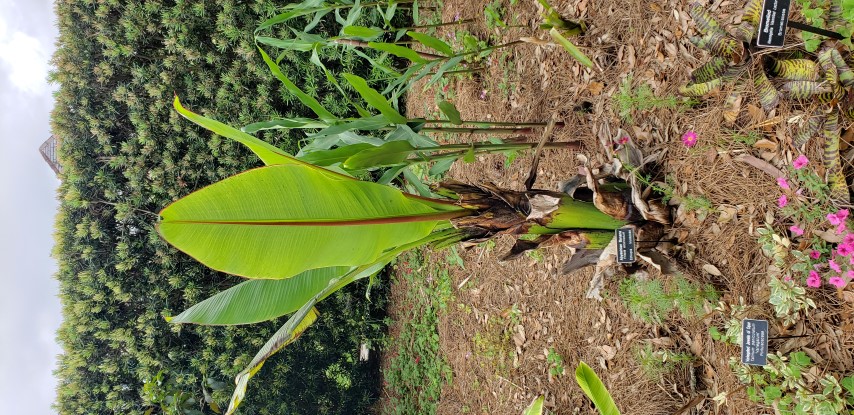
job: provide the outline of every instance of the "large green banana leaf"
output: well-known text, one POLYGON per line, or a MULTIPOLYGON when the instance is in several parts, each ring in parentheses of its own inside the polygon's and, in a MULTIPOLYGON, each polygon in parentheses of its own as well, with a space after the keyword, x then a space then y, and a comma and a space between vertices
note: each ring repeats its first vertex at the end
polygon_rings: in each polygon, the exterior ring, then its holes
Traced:
POLYGON ((621 415, 609 392, 600 379, 596 374, 588 365, 580 361, 576 371, 576 381, 583 391, 593 402, 598 411, 603 415, 621 415))
POLYGON ((249 368, 237 376, 236 381, 236 386, 231 399, 226 415, 232 415, 245 397, 248 381, 260 370, 267 358, 271 356, 285 346, 297 340, 302 333, 312 324, 317 320, 319 313, 312 305, 311 307, 300 313, 300 318, 293 325, 289 325, 293 319, 286 322, 287 332, 283 332, 284 327, 277 332, 275 336, 268 341, 252 362, 249 368))
POLYGON ((353 269, 344 275, 330 280, 327 286, 318 292, 297 310, 279 330, 266 342, 246 368, 237 375, 235 382, 237 386, 225 415, 232 415, 245 396, 249 379, 257 373, 268 359, 286 345, 292 342, 299 336, 316 317, 316 310, 314 306, 321 300, 351 283, 361 279, 373 276, 396 257, 403 252, 434 241, 442 240, 457 233, 457 229, 449 229, 442 231, 438 231, 419 240, 405 244, 388 251, 373 262, 353 269))
POLYGON ((387 250, 426 237, 439 221, 466 215, 468 211, 458 209, 442 212, 414 199, 405 197, 399 190, 387 186, 335 176, 323 169, 294 164, 284 164, 264 167, 242 173, 192 193, 162 210, 158 231, 166 241, 213 269, 250 278, 275 279, 288 278, 307 270, 335 266, 357 266, 370 263, 387 250))
POLYGON ((209 325, 226 325, 249 324, 270 320, 296 311, 316 294, 326 287, 331 280, 346 274, 351 269, 347 267, 330 267, 305 271, 291 278, 279 280, 265 280, 257 279, 247 280, 194 305, 177 316, 166 319, 170 322, 178 324, 187 323, 209 325))

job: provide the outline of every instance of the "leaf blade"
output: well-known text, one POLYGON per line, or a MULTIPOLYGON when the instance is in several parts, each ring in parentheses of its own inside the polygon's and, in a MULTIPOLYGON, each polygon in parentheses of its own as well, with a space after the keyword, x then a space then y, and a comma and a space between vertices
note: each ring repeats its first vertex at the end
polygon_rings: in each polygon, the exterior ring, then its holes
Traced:
POLYGON ((576 371, 576 380, 583 391, 591 400, 602 415, 621 415, 608 391, 597 375, 588 365, 580 361, 576 371))

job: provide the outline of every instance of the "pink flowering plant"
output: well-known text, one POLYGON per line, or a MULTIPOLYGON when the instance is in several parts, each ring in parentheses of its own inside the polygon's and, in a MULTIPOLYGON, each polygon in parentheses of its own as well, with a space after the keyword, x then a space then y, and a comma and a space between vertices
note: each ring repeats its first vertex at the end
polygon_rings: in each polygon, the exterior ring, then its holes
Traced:
POLYGON ((854 277, 854 234, 848 225, 849 213, 847 209, 837 207, 831 199, 829 189, 822 178, 809 167, 809 160, 801 154, 793 162, 787 177, 781 177, 776 180, 781 193, 776 202, 780 213, 778 217, 789 224, 785 227, 787 238, 774 234, 770 225, 765 232, 760 232, 760 241, 766 254, 775 259, 775 265, 782 270, 792 271, 783 277, 784 281, 801 283, 811 288, 826 286, 843 289, 854 277), (791 248, 790 238, 797 242, 796 246, 807 247, 802 250, 791 248))

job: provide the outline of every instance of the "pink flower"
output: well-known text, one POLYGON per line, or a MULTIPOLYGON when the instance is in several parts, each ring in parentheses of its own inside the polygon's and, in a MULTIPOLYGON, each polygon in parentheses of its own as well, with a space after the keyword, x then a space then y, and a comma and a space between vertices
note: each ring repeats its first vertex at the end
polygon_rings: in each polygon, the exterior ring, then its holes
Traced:
POLYGON ((786 195, 781 195, 779 199, 778 200, 778 207, 782 208, 788 205, 788 199, 786 195))
POLYGON ((628 143, 629 141, 629 137, 627 136, 623 136, 619 138, 618 141, 619 144, 624 145, 628 143))
POLYGON ((840 266, 832 259, 828 261, 828 266, 834 271, 838 273, 840 273, 842 272, 840 266))
POLYGON ((793 162, 793 167, 797 170, 798 170, 806 166, 809 162, 808 158, 803 155, 799 155, 793 162))
POLYGON ((836 234, 839 235, 845 233, 847 229, 846 226, 845 222, 841 222, 836 228, 836 234))
POLYGON ((834 277, 829 278, 828 282, 836 287, 841 289, 845 287, 847 283, 844 279, 838 276, 834 276, 834 277))
POLYGON ((787 276, 783 276, 785 277, 783 278, 785 282, 790 282, 792 281, 792 277, 789 275, 785 275, 787 276))
POLYGON ((813 270, 809 271, 809 276, 807 280, 807 285, 810 287, 815 288, 820 287, 821 283, 821 278, 817 272, 813 270))
POLYGON ((790 189, 790 186, 786 178, 784 177, 779 177, 775 180, 777 180, 777 184, 783 189, 788 190, 790 189))
POLYGON ((839 225, 841 224, 843 219, 839 217, 838 216, 838 215, 834 213, 830 213, 826 215, 826 217, 831 224, 834 225, 839 225))
POLYGON ((840 244, 837 248, 836 252, 838 255, 845 256, 849 256, 854 250, 852 250, 852 246, 845 244, 840 244))
POLYGON ((843 239, 843 244, 850 245, 854 244, 854 234, 850 233, 849 233, 845 235, 843 239))
POLYGON ((854 270, 848 270, 846 274, 849 280, 854 279, 854 270))
POLYGON ((791 233, 797 236, 801 236, 804 234, 804 230, 801 228, 795 225, 791 225, 789 229, 791 233))
POLYGON ((812 250, 809 255, 811 259, 817 260, 818 259, 821 257, 821 253, 820 252, 816 250, 812 250))
POLYGON ((695 131, 689 130, 684 133, 681 138, 682 141, 685 146, 690 148, 696 145, 698 140, 698 137, 695 131))
POLYGON ((836 214, 836 216, 842 220, 844 220, 848 217, 849 213, 850 212, 846 209, 840 209, 836 214))

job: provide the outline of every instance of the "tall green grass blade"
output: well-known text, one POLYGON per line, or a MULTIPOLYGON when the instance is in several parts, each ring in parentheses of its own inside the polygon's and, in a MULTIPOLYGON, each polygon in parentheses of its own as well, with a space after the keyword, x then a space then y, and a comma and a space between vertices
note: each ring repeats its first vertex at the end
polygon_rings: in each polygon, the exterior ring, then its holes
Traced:
POLYGON ((294 51, 307 52, 313 50, 317 43, 296 38, 284 39, 259 36, 255 38, 257 43, 266 45, 290 51, 294 51))
POLYGON ((341 146, 334 149, 313 151, 305 154, 299 158, 302 160, 318 166, 327 166, 338 163, 344 163, 346 160, 363 151, 376 148, 374 145, 366 143, 358 143, 341 146))
POLYGON ((427 136, 416 132, 410 127, 408 122, 406 125, 402 124, 396 126, 395 130, 386 135, 385 140, 387 142, 400 140, 404 140, 410 143, 414 147, 419 148, 434 147, 438 145, 438 143, 427 136))
POLYGON ((300 3, 296 3, 290 4, 284 7, 287 11, 279 14, 263 22, 255 31, 256 33, 263 30, 282 23, 294 18, 328 10, 333 10, 330 6, 325 4, 322 0, 307 0, 300 3))
POLYGON ((332 121, 338 119, 332 113, 327 110, 313 97, 304 92, 285 76, 279 67, 267 54, 261 47, 258 47, 263 59, 275 77, 279 79, 284 84, 286 89, 297 97, 302 103, 308 107, 323 121, 332 121))
POLYGON ((424 58, 416 51, 410 48, 390 43, 378 42, 368 42, 368 46, 374 49, 390 53, 394 55, 408 60, 414 63, 425 63, 429 61, 424 58))
POLYGON ((594 371, 588 365, 583 362, 579 362, 579 365, 576 370, 576 380, 583 391, 593 402, 598 411, 603 415, 621 415, 610 394, 594 371))
POLYGON ((381 29, 376 28, 372 27, 352 26, 347 26, 342 29, 342 34, 349 37, 356 38, 366 41, 372 41, 380 37, 385 32, 381 29))
POLYGON ((217 134, 236 141, 246 146, 262 160, 266 165, 283 164, 308 164, 295 158, 281 149, 239 130, 215 120, 197 114, 183 107, 180 102, 179 98, 175 96, 173 106, 177 112, 192 122, 217 134))
POLYGON ((449 59, 441 65, 434 75, 431 77, 425 86, 426 89, 431 86, 440 79, 444 74, 446 72, 457 66, 459 64, 464 60, 464 56, 457 56, 449 59))
POLYGON ((339 92, 356 111, 361 117, 367 117, 371 115, 367 110, 350 98, 350 94, 344 91, 340 84, 335 77, 322 62, 319 57, 317 52, 319 48, 315 47, 312 51, 310 58, 310 62, 322 69, 326 78, 339 92))
POLYGON ((571 42, 567 39, 555 28, 551 28, 549 31, 550 36, 557 42, 575 59, 583 65, 590 68, 593 68, 593 62, 571 42))
POLYGON ((393 181, 401 174, 403 170, 407 169, 408 166, 402 165, 398 166, 394 166, 386 170, 377 182, 379 184, 389 185, 393 181))
POLYGON ((414 172, 410 169, 404 169, 403 174, 408 183, 411 184, 420 195, 426 197, 431 197, 435 195, 432 192, 414 172))
POLYGON ((444 55, 449 56, 454 54, 452 49, 450 45, 440 39, 426 34, 413 31, 408 31, 407 34, 413 39, 425 46, 435 50, 444 55))
POLYGON ((259 122, 246 125, 241 130, 247 134, 251 134, 259 131, 275 129, 312 129, 325 128, 329 126, 328 124, 320 120, 305 118, 282 118, 259 122))
POLYGON ((376 115, 357 119, 330 126, 308 137, 311 138, 318 138, 331 135, 336 135, 344 132, 357 130, 372 131, 378 130, 387 127, 391 124, 389 118, 384 115, 376 115))
POLYGON ((440 110, 448 119, 452 124, 459 125, 463 124, 460 113, 454 105, 450 102, 445 100, 439 103, 438 106, 440 110))
POLYGON ((388 101, 377 91, 368 85, 366 80, 360 76, 348 73, 341 74, 370 106, 376 109, 392 123, 399 124, 406 124, 407 118, 402 115, 388 103, 388 101))
POLYGON ((343 166, 347 169, 362 169, 389 166, 400 164, 417 150, 407 141, 392 141, 377 147, 369 148, 355 154, 344 162, 343 166))

